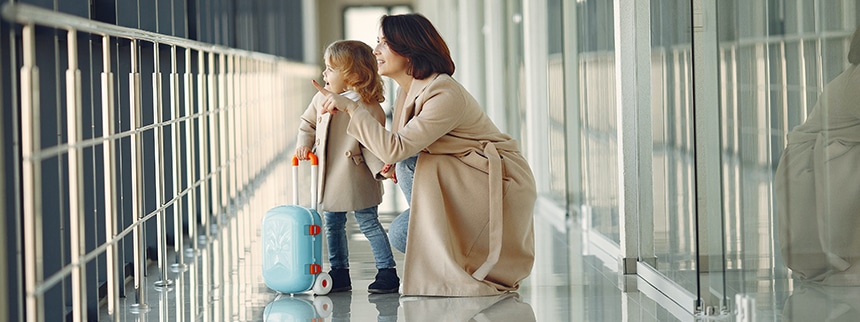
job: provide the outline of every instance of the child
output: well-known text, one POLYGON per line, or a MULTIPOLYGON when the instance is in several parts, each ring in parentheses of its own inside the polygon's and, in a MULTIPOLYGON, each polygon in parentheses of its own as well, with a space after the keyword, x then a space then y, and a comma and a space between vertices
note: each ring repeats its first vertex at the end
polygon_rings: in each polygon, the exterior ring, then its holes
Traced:
MULTIPOLYGON (((331 268, 332 293, 352 290, 349 273, 347 240, 345 226, 347 212, 353 211, 360 228, 370 243, 378 272, 373 283, 368 286, 369 293, 393 293, 398 291, 400 282, 395 269, 395 264, 388 237, 378 219, 377 208, 381 202, 383 190, 381 182, 391 170, 357 141, 346 133, 349 117, 348 113, 326 113, 322 105, 324 96, 317 93, 302 116, 297 141, 296 156, 302 160, 306 160, 310 151, 314 148, 319 159, 320 176, 319 199, 325 220, 325 228, 331 268)), ((379 103, 384 100, 382 79, 377 73, 377 63, 370 47, 361 41, 342 40, 330 44, 325 51, 324 57, 326 68, 323 74, 326 89, 357 101, 361 100, 381 124, 385 124, 385 114, 379 103)))

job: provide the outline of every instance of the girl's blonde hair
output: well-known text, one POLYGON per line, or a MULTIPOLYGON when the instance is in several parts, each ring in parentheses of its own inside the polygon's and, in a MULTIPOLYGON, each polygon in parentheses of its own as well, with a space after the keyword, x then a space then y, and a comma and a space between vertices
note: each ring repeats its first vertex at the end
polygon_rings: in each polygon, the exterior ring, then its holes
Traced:
POLYGON ((332 68, 340 71, 343 75, 347 88, 354 90, 360 95, 361 99, 364 103, 377 103, 385 101, 384 95, 383 82, 377 71, 378 69, 376 60, 371 47, 363 42, 352 40, 342 40, 334 42, 327 47, 325 51, 325 58, 332 68))

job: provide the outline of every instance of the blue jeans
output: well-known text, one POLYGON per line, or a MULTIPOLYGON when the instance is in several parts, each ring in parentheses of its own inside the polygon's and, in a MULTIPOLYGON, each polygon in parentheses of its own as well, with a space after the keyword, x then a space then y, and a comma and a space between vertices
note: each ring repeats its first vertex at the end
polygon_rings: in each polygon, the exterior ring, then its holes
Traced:
MULTIPOLYGON (((409 206, 411 207, 412 188, 414 176, 415 167, 417 160, 417 154, 397 163, 395 170, 399 185, 406 199, 409 206)), ((389 236, 392 246, 399 251, 405 253, 410 212, 410 207, 393 220, 389 228, 389 236)))
MULTIPOLYGON (((369 241, 373 254, 377 269, 389 268, 396 267, 388 237, 378 219, 377 205, 371 207, 354 211, 354 215, 362 232, 369 241)), ((329 253, 329 260, 332 268, 349 268, 347 238, 345 229, 346 217, 347 212, 324 212, 326 237, 329 253)))

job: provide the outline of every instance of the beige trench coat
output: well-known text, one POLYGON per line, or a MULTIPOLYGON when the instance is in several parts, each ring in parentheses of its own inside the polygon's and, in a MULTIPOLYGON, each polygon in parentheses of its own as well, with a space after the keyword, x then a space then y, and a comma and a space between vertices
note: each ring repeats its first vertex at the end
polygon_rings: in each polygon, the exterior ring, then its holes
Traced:
MULTIPOLYGON (((296 145, 310 147, 319 158, 319 182, 318 191, 320 210, 336 212, 358 210, 381 204, 383 191, 382 184, 377 175, 384 165, 377 157, 365 150, 357 140, 345 133, 350 119, 348 113, 324 114, 321 105, 323 97, 319 92, 313 98, 307 109, 302 115, 296 145)), ((385 124, 385 115, 378 103, 368 108, 373 114, 372 119, 380 124, 385 124)), ((357 101, 357 92, 347 92, 343 94, 357 101)))
POLYGON ((403 295, 464 296, 492 295, 518 289, 520 281, 530 274, 534 259, 533 211, 536 195, 533 175, 516 142, 509 136, 499 131, 470 94, 449 75, 431 75, 426 80, 414 80, 408 93, 401 92, 395 106, 393 133, 380 126, 364 108, 354 109, 347 132, 356 138, 385 163, 394 163, 420 152, 416 166, 402 288, 403 295))
POLYGON ((774 174, 775 202, 780 251, 787 266, 801 279, 815 281, 828 285, 860 285, 860 235, 856 231, 860 226, 860 151, 860 67, 853 65, 827 84, 806 121, 787 134, 787 143, 774 174))

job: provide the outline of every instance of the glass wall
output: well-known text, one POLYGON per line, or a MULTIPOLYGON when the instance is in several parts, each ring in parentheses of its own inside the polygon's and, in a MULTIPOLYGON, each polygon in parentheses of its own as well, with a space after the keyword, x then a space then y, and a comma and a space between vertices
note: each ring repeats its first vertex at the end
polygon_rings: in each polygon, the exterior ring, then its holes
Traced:
POLYGON ((608 1, 583 0, 577 2, 576 15, 577 33, 575 37, 578 53, 578 75, 568 75, 578 78, 579 119, 581 140, 582 194, 582 219, 585 227, 598 232, 604 237, 616 244, 620 243, 619 202, 618 195, 618 162, 617 111, 615 90, 616 86, 613 3, 608 1))
MULTIPOLYGON (((618 273, 647 276, 646 282, 665 286, 661 290, 690 313, 695 309, 694 299, 699 295, 699 260, 697 249, 696 171, 694 106, 692 0, 652 0, 641 8, 632 1, 597 1, 583 0, 563 9, 573 15, 563 15, 565 71, 564 81, 567 89, 567 149, 578 149, 567 153, 569 201, 572 214, 581 209, 580 221, 586 233, 585 254, 598 256, 606 267, 619 269, 618 273), (636 263, 646 268, 637 272, 636 263), (639 189, 629 189, 626 185, 637 185, 639 189)), ((621 289, 637 291, 629 285, 620 284, 621 289)))
MULTIPOLYGON (((860 185, 857 180, 859 156, 856 143, 860 133, 859 95, 860 71, 854 72, 860 57, 851 62, 850 53, 852 36, 860 16, 860 0, 808 1, 792 0, 774 1, 718 1, 719 81, 723 207, 728 296, 742 292, 753 298, 772 293, 793 294, 797 291, 797 279, 820 280, 827 284, 857 284, 856 274, 847 273, 856 262, 860 251, 860 242, 853 232, 858 225, 860 185)), ((791 311, 783 301, 759 301, 758 306, 770 315, 763 320, 776 319, 782 310, 791 311)))
MULTIPOLYGON (((693 106, 693 62, 692 49, 691 2, 684 0, 651 0, 651 8, 651 102, 652 168, 650 172, 653 182, 653 208, 649 224, 641 224, 641 239, 651 239, 641 251, 641 259, 692 294, 697 292, 695 173, 693 106), (649 243, 653 245, 653 249, 645 248, 649 243)), ((641 220, 648 220, 646 215, 641 220)))

